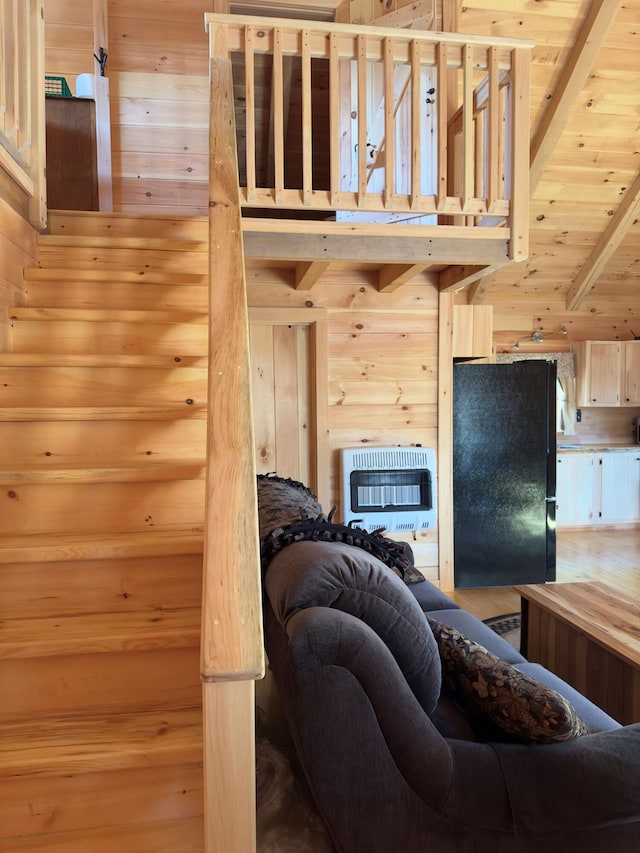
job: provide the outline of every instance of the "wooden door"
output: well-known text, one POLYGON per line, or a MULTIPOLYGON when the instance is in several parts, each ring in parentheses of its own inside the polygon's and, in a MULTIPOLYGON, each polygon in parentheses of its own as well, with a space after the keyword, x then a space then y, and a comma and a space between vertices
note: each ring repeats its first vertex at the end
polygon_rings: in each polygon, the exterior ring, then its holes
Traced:
POLYGON ((258 473, 276 473, 280 476, 289 477, 308 483, 310 472, 309 420, 312 415, 308 372, 309 362, 309 327, 300 325, 275 325, 252 325, 250 331, 255 440, 256 446, 256 467, 258 473))
POLYGON ((323 309, 250 309, 250 338, 256 460, 257 473, 273 473, 302 481, 317 494, 321 502, 329 500, 327 423, 328 411, 326 372, 327 364, 326 316, 323 309))

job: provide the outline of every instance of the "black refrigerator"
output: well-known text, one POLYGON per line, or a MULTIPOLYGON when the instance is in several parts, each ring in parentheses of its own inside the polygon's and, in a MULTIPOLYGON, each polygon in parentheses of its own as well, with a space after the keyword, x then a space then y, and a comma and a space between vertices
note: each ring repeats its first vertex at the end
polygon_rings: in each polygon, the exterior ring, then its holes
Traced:
POLYGON ((457 589, 555 581, 556 363, 543 360, 528 360, 505 364, 454 364, 453 403, 454 582, 457 589))

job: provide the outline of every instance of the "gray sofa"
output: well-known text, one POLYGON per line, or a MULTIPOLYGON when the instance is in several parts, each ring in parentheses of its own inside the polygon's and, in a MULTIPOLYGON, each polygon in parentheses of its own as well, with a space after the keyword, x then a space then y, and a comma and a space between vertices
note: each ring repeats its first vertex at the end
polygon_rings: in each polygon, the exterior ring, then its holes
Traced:
POLYGON ((623 727, 549 671, 528 661, 495 633, 428 582, 407 585, 389 567, 362 548, 339 542, 297 541, 272 555, 264 574, 265 643, 271 669, 280 694, 299 761, 314 800, 338 853, 540 853, 631 853, 640 850, 640 725, 623 727), (500 658, 566 697, 591 733, 556 743, 530 743, 482 730, 476 715, 443 688, 441 657, 427 618, 455 628, 500 658))

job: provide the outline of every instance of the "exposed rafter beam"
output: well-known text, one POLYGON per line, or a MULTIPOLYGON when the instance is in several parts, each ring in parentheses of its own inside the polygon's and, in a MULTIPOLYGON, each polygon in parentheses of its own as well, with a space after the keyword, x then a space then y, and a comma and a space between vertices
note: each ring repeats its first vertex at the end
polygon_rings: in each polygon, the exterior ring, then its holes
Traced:
POLYGON ((295 289, 303 291, 310 290, 320 277, 331 264, 328 262, 315 261, 317 262, 301 262, 296 265, 294 278, 295 289))
POLYGON ((578 274, 567 294, 567 310, 576 310, 593 287, 595 283, 602 273, 611 256, 616 250, 626 235, 640 209, 640 173, 638 173, 633 182, 626 192, 622 202, 609 222, 586 262, 578 274))
POLYGON ((379 26, 388 27, 403 27, 428 29, 432 22, 435 16, 435 7, 434 0, 415 0, 417 1, 374 19, 372 23, 379 26))
POLYGON ((481 279, 490 275, 500 267, 496 265, 486 266, 460 265, 456 265, 447 268, 440 273, 439 280, 439 292, 456 292, 481 279))
POLYGON ((432 264, 418 263, 420 264, 402 265, 388 265, 381 268, 378 275, 378 291, 387 293, 392 292, 415 277, 429 268, 432 264))
POLYGON ((491 275, 480 279, 471 284, 467 293, 467 304, 472 305, 480 305, 484 303, 494 279, 494 276, 491 275))
POLYGON ((544 169, 559 139, 577 97, 583 88, 617 13, 621 0, 593 0, 556 88, 549 106, 542 118, 541 123, 531 144, 530 153, 530 195, 533 196, 544 169))

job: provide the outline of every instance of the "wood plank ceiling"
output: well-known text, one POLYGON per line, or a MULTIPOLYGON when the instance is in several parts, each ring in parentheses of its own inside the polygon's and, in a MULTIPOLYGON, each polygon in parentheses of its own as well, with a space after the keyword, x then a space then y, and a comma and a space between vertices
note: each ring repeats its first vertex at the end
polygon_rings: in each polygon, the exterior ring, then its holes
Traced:
POLYGON ((638 313, 640 274, 640 96, 640 2, 636 0, 568 0, 532 3, 515 0, 471 0, 459 10, 458 29, 463 32, 523 36, 534 40, 531 81, 531 174, 530 257, 525 263, 506 267, 470 286, 467 299, 472 303, 489 302, 499 306, 518 299, 520 313, 527 298, 538 303, 542 294, 550 312, 598 311, 604 302, 616 303, 616 313, 638 313))

